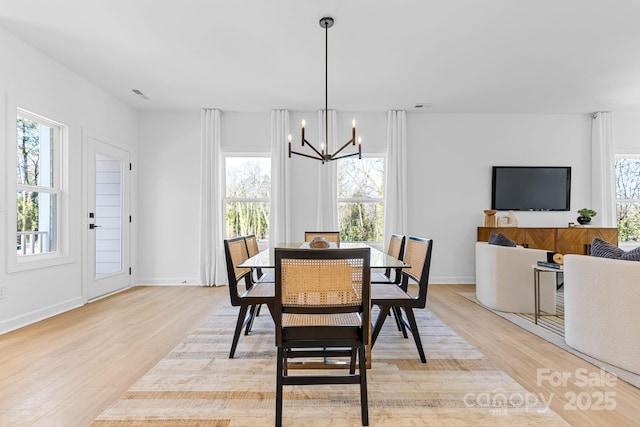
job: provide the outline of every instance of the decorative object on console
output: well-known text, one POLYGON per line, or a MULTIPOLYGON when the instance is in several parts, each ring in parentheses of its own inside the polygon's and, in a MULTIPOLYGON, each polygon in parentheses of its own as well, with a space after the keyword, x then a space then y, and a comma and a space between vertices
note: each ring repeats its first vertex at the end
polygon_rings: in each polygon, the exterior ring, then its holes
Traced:
POLYGON ((312 239, 312 240, 309 244, 310 249, 311 248, 329 248, 330 246, 329 242, 323 237, 316 237, 312 239))
POLYGON ((500 227, 517 227, 518 223, 516 218, 512 210, 510 210, 507 215, 503 216, 499 216, 497 219, 497 226, 500 227))
POLYGON ((576 212, 580 215, 577 219, 578 223, 582 225, 585 225, 590 223, 592 217, 596 216, 596 211, 586 208, 584 208, 579 210, 576 212))
POLYGON ((496 210, 484 210, 485 216, 484 226, 487 227, 495 227, 496 225, 496 218, 495 216, 497 212, 496 210))
POLYGON ((516 242, 507 237, 501 233, 498 233, 492 232, 489 239, 488 243, 494 245, 504 246, 509 247, 515 247, 517 246, 516 242))
POLYGON ((563 254, 556 252, 547 252, 547 262, 552 263, 554 263, 562 265, 564 262, 564 258, 563 254))
POLYGON ((301 146, 308 145, 314 153, 310 154, 292 151, 292 136, 288 135, 288 158, 293 154, 313 159, 320 160, 323 164, 326 162, 336 160, 343 158, 357 156, 361 160, 361 138, 358 138, 358 151, 345 154, 339 154, 349 145, 355 146, 356 142, 356 124, 354 119, 352 123, 352 132, 351 139, 333 153, 329 152, 328 95, 328 29, 334 25, 334 19, 330 17, 323 17, 319 22, 320 26, 325 29, 325 106, 324 110, 325 122, 325 141, 321 145, 319 150, 305 139, 305 120, 302 120, 301 129, 301 146))
POLYGON ((640 247, 627 251, 624 250, 614 245, 599 238, 594 238, 591 244, 591 255, 595 257, 633 261, 640 261, 640 247))

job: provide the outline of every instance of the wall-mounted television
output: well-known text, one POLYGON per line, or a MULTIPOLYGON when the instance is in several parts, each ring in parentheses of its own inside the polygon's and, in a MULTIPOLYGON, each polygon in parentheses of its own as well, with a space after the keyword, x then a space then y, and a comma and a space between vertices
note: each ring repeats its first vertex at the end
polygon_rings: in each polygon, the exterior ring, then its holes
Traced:
POLYGON ((533 166, 529 167, 519 166, 494 166, 492 173, 492 192, 491 209, 498 210, 539 211, 570 211, 571 178, 571 167, 547 167, 533 166))

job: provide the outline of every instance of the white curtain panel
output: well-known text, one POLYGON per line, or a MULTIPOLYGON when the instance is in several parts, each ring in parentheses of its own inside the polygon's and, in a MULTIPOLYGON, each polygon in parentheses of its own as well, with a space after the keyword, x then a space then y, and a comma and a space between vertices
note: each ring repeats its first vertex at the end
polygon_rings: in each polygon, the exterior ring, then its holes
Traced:
POLYGON ((384 213, 384 231, 385 247, 388 246, 391 234, 407 234, 407 148, 406 115, 405 111, 390 110, 387 114, 387 148, 385 182, 384 213))
POLYGON ((270 240, 271 244, 291 241, 290 228, 291 219, 290 214, 290 181, 288 159, 288 136, 290 133, 289 110, 272 110, 271 115, 271 196, 270 223, 270 240))
MULTIPOLYGON (((336 161, 324 163, 318 161, 318 204, 316 226, 316 231, 339 231, 338 217, 337 196, 337 165, 336 161)), ((337 120, 337 114, 335 110, 330 110, 327 112, 328 118, 328 138, 329 148, 331 153, 335 152, 338 147, 336 130, 337 120)), ((320 149, 321 144, 325 143, 325 110, 318 111, 318 123, 319 129, 318 136, 318 143, 313 145, 320 149)))
POLYGON ((200 284, 208 286, 227 284, 227 277, 223 243, 224 235, 224 220, 222 201, 223 197, 222 184, 222 164, 220 134, 220 111, 216 109, 203 109, 201 113, 201 133, 200 174, 201 178, 200 211, 199 277, 200 284))
POLYGON ((597 212, 595 219, 602 227, 617 227, 616 206, 614 138, 613 132, 612 117, 611 112, 599 112, 592 115, 592 204, 591 208, 597 212))

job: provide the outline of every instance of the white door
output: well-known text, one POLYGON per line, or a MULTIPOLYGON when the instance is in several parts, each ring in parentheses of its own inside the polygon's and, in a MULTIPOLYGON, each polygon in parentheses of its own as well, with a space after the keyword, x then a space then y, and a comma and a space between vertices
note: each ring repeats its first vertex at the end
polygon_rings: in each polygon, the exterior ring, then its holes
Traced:
POLYGON ((130 283, 130 262, 129 243, 130 227, 129 192, 130 158, 129 152, 89 137, 87 141, 87 220, 87 252, 86 261, 87 283, 86 294, 89 301, 128 287, 130 283))

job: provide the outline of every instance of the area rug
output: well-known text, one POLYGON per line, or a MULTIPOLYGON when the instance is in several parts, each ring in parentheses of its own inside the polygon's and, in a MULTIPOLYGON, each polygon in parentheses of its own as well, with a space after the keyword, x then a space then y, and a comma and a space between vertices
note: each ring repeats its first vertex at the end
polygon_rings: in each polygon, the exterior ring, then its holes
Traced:
MULTIPOLYGON (((370 426, 421 426, 425 425, 492 426, 568 426, 562 418, 545 405, 545 397, 529 393, 428 310, 419 310, 416 315, 428 362, 421 364, 413 340, 403 338, 390 317, 372 351, 372 368, 368 370, 370 426)), ((241 337, 234 359, 228 359, 231 337, 237 314, 236 308, 224 307, 215 312, 205 324, 190 335, 107 409, 92 423, 93 427, 192 426, 272 426, 275 421, 275 352, 273 323, 268 314, 264 313, 256 320, 251 335, 241 337)), ((361 426, 358 385, 285 386, 283 418, 283 426, 361 426)))
POLYGON ((628 371, 601 361, 578 351, 567 345, 564 339, 564 300, 562 292, 558 292, 556 298, 556 315, 544 315, 540 317, 536 326, 533 314, 510 313, 494 310, 484 305, 476 299, 475 292, 459 292, 459 295, 479 305, 501 317, 540 337, 562 349, 575 355, 607 372, 614 374, 620 379, 640 389, 640 375, 628 371))

